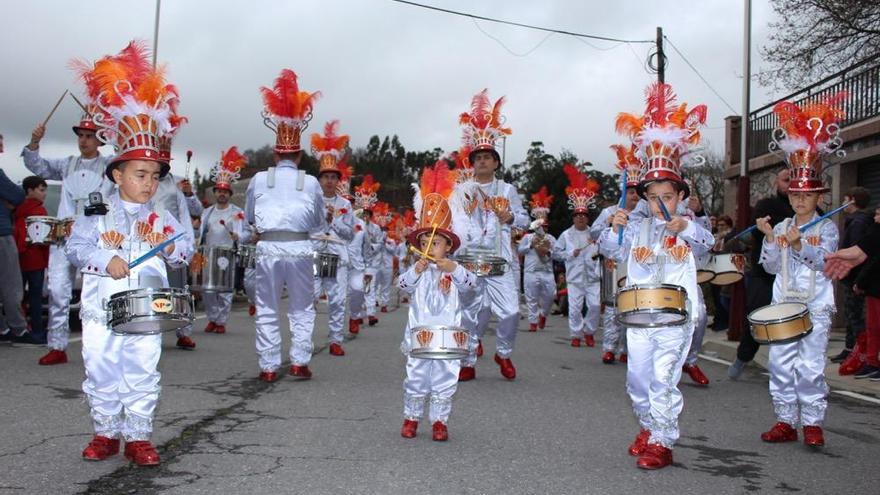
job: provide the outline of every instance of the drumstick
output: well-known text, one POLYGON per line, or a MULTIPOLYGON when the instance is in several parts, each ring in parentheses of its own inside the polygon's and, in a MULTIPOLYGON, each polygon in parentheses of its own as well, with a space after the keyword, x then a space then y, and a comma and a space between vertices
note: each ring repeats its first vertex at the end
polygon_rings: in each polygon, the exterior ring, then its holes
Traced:
POLYGON ((42 126, 46 126, 46 125, 60 105, 66 95, 68 94, 68 90, 65 90, 64 92, 58 100, 44 121, 43 120, 42 126))
POLYGON ((69 94, 77 104, 88 117, 92 117, 92 115, 85 106, 73 93, 69 93, 69 94))
POLYGON ((186 155, 187 160, 186 161, 185 178, 187 181, 189 180, 190 162, 193 154, 192 150, 187 150, 186 155))
POLYGON ((421 251, 413 246, 409 246, 409 251, 417 254, 424 258, 429 260, 430 261, 435 262, 436 260, 428 254, 424 252, 421 251))
POLYGON ((146 253, 135 260, 129 263, 128 267, 131 269, 146 261, 161 251, 166 247, 185 234, 182 232, 171 238, 164 241, 148 251, 146 253))
POLYGON ((669 212, 662 200, 660 198, 656 198, 659 205, 664 218, 667 222, 671 220, 671 217, 669 212))
POLYGON ((839 207, 799 227, 801 234, 811 227, 820 222, 832 216, 850 206, 854 202, 847 202, 839 207))
MULTIPOLYGON (((625 171, 621 171, 621 196, 619 202, 619 209, 624 209, 626 205, 627 181, 627 177, 625 171)), ((623 241, 624 237, 624 229, 620 226, 618 226, 618 245, 622 246, 623 241)))

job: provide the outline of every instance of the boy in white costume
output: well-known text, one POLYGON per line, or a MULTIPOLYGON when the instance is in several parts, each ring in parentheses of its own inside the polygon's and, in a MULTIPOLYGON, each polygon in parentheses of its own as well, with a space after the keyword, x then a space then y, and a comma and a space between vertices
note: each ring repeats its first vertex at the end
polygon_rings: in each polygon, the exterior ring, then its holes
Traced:
POLYGON ((517 247, 518 254, 524 257, 523 268, 524 272, 523 281, 525 298, 528 312, 529 331, 534 332, 545 327, 547 318, 556 295, 556 286, 553 273, 553 266, 551 254, 555 241, 553 236, 545 232, 548 226, 546 219, 549 213, 553 197, 548 193, 545 185, 539 191, 531 195, 531 214, 536 219, 531 225, 531 231, 523 236, 517 247))

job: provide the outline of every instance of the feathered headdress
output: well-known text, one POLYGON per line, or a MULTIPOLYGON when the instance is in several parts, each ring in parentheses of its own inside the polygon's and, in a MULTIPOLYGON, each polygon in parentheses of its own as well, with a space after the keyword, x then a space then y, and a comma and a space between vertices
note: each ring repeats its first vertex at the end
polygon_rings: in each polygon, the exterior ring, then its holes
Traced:
POLYGON ((406 238, 417 226, 417 221, 415 211, 412 209, 407 208, 404 212, 402 217, 403 231, 403 237, 406 238))
POLYGON ((460 245, 460 238, 451 230, 452 214, 448 200, 455 187, 456 181, 456 174, 451 170, 445 159, 440 159, 432 166, 423 169, 419 185, 414 187, 414 215, 419 219, 416 227, 407 237, 407 241, 414 246, 419 246, 419 238, 422 234, 434 232, 447 238, 452 244, 452 251, 457 250, 460 245))
POLYGON ((451 153, 450 157, 455 163, 456 183, 462 183, 474 181, 474 170, 469 157, 472 149, 468 146, 462 146, 460 149, 451 153))
POLYGON ((311 137, 311 145, 312 151, 317 157, 319 161, 319 167, 318 176, 324 173, 336 173, 341 175, 338 164, 345 156, 349 142, 349 135, 338 135, 339 121, 334 120, 325 124, 324 134, 313 133, 311 137))
POLYGON ((808 102, 801 105, 786 101, 775 104, 773 111, 778 118, 779 124, 772 134, 772 140, 769 146, 771 152, 782 154, 791 172, 791 181, 788 191, 803 192, 828 192, 828 188, 824 186, 821 178, 822 156, 833 154, 843 157, 846 153, 841 148, 843 143, 839 135, 839 122, 845 116, 840 106, 847 97, 847 92, 839 92, 820 101, 808 102))
POLYGON ((121 162, 138 159, 158 162, 162 165, 160 174, 165 176, 170 168, 167 157, 160 156, 160 143, 162 139, 170 136, 186 119, 172 121, 178 101, 177 89, 165 81, 164 67, 153 68, 149 58, 149 52, 142 42, 133 41, 116 56, 106 56, 91 65, 83 61, 75 61, 71 64, 84 82, 90 99, 94 101, 98 109, 92 119, 97 129, 96 135, 102 143, 113 144, 116 154, 108 166, 106 173, 113 180, 111 170, 121 162))
POLYGON ((635 144, 626 145, 615 144, 609 147, 615 151, 617 158, 616 167, 622 174, 626 174, 627 187, 636 187, 641 177, 642 169, 642 164, 636 155, 637 149, 635 144))
POLYGON ((391 208, 389 204, 385 202, 381 201, 377 201, 372 209, 373 217, 373 221, 381 227, 387 227, 391 219, 392 215, 391 208))
POLYGON ((352 199, 350 187, 350 182, 352 174, 352 167, 343 161, 338 164, 338 169, 340 177, 337 187, 337 194, 345 198, 350 200, 352 199))
POLYGON ((220 161, 214 166, 210 172, 211 179, 215 182, 214 189, 224 189, 232 191, 232 184, 238 181, 240 176, 240 172, 247 164, 247 157, 239 153, 235 145, 225 152, 222 152, 220 161))
POLYGON ((274 150, 278 153, 293 153, 301 150, 300 140, 302 132, 307 128, 312 116, 313 103, 320 97, 320 92, 310 93, 299 89, 296 73, 289 69, 282 69, 281 73, 275 80, 273 88, 261 87, 260 90, 262 95, 264 106, 262 113, 264 124, 276 133, 276 142, 274 150))
POLYGON ((638 149, 636 156, 644 161, 644 167, 641 179, 637 189, 643 198, 648 184, 660 180, 670 180, 681 184, 686 198, 690 191, 681 179, 681 161, 700 141, 699 127, 705 124, 707 112, 706 105, 699 105, 688 111, 686 103, 677 104, 675 93, 670 85, 657 82, 648 87, 646 91, 646 110, 643 116, 624 113, 618 114, 616 121, 616 132, 629 136, 638 149))
POLYGON ((538 192, 532 194, 530 203, 531 211, 531 215, 536 219, 540 218, 542 219, 546 218, 550 211, 550 207, 553 200, 553 196, 549 194, 546 186, 542 186, 538 192))
POLYGON ((565 190, 568 200, 569 209, 572 209, 574 214, 585 213, 594 206, 594 199, 599 190, 599 183, 590 178, 576 167, 570 163, 563 166, 563 171, 568 178, 569 184, 565 190))
POLYGON ((372 175, 369 174, 364 177, 362 183, 354 188, 355 193, 355 208, 368 211, 372 211, 377 201, 377 193, 381 185, 373 179, 372 175))
POLYGON ((497 140, 512 133, 511 129, 503 126, 506 119, 501 113, 501 109, 506 100, 503 96, 492 105, 488 95, 488 89, 485 89, 472 98, 470 111, 462 113, 459 118, 459 123, 463 126, 463 146, 470 148, 468 156, 471 161, 474 153, 486 150, 491 151, 500 163, 500 156, 496 150, 497 140))

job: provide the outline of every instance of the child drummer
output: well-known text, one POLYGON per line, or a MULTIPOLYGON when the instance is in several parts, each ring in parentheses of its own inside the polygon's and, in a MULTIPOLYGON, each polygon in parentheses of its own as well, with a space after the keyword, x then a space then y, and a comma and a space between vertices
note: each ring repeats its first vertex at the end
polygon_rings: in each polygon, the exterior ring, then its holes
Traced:
MULTIPOLYGON (((401 348, 407 356, 406 375, 404 382, 404 420, 400 434, 406 438, 415 438, 419 420, 423 415, 426 401, 430 401, 429 417, 432 424, 432 438, 436 441, 448 440, 447 422, 451 411, 451 400, 456 390, 460 368, 459 355, 454 359, 424 359, 411 356, 413 338, 411 330, 423 326, 462 327, 463 307, 460 297, 478 288, 476 276, 448 257, 460 246, 460 240, 450 227, 452 217, 448 202, 455 180, 445 161, 440 160, 434 167, 423 171, 420 190, 415 194, 414 205, 420 223, 407 238, 410 245, 418 247, 416 254, 422 256, 398 280, 399 289, 410 297, 407 326, 401 348)), ((468 342, 465 334, 461 344, 466 353, 468 342)))
POLYGON ((759 261, 767 272, 775 275, 771 304, 798 302, 806 305, 813 328, 810 334, 794 342, 771 345, 769 351, 770 393, 778 423, 761 435, 763 441, 772 443, 797 441, 797 425, 802 425, 805 445, 816 447, 824 445, 822 426, 826 410, 828 389, 824 377, 825 356, 834 304, 834 288, 823 272, 825 256, 837 250, 839 235, 836 225, 827 218, 813 225, 820 196, 829 191, 820 178, 822 154, 832 153, 841 145, 836 135, 829 135, 827 129, 834 129, 842 113, 836 106, 842 95, 836 95, 835 99, 801 108, 789 102, 782 102, 773 109, 779 120, 783 138, 775 143, 785 154, 791 177, 788 198, 796 214, 773 227, 769 223, 770 216, 757 219, 757 227, 765 236, 759 261), (817 135, 812 126, 801 124, 819 118, 817 135), (803 233, 798 229, 810 225, 803 233))
MULTIPOLYGON (((672 447, 679 437, 678 419, 683 407, 682 395, 678 388, 696 316, 698 286, 696 281, 695 256, 700 256, 712 247, 714 240, 711 233, 696 223, 677 215, 669 217, 668 212, 676 213, 679 205, 691 192, 681 176, 681 156, 699 141, 697 126, 705 122, 705 106, 701 105, 686 114, 686 105, 677 106, 669 85, 656 83, 648 89, 648 111, 644 117, 620 114, 617 121, 617 130, 629 134, 638 147, 638 153, 644 159, 645 170, 637 187, 638 195, 647 200, 652 216, 630 222, 630 215, 622 208, 615 213, 611 226, 600 235, 600 250, 607 258, 627 259, 627 279, 629 285, 673 285, 687 292, 687 317, 679 324, 656 328, 628 327, 627 332, 628 357, 627 388, 641 429, 629 450, 630 455, 638 456, 637 467, 645 469, 659 469, 672 464, 672 447), (618 236, 619 229, 624 229, 622 243, 618 236)), ((618 318, 623 310, 618 307, 618 318)))
POLYGON ((108 326, 105 305, 112 296, 127 290, 168 287, 165 263, 177 267, 184 265, 193 250, 192 239, 185 235, 164 247, 157 255, 130 270, 130 263, 179 232, 186 232, 171 215, 156 215, 151 200, 157 190, 160 178, 169 173, 170 165, 160 157, 157 143, 164 135, 156 135, 156 129, 170 129, 173 124, 168 117, 177 97, 161 79, 161 71, 151 70, 147 52, 141 51, 139 57, 104 57, 86 79, 100 85, 103 108, 114 116, 95 115, 99 138, 115 136, 116 155, 106 167, 106 176, 119 187, 108 199, 105 212, 91 208, 76 220, 66 251, 68 259, 83 272, 82 305, 82 351, 86 374, 83 389, 88 398, 95 435, 81 455, 86 460, 100 461, 118 453, 120 435, 125 441, 125 457, 141 466, 159 464, 159 456, 150 441, 154 413, 159 397, 160 374, 157 367, 161 352, 161 334, 115 335, 108 326), (155 92, 138 92, 143 80, 117 80, 113 74, 135 74, 144 68, 155 92), (139 96, 151 93, 151 101, 142 101, 139 96), (113 68, 102 75, 98 71, 113 68))

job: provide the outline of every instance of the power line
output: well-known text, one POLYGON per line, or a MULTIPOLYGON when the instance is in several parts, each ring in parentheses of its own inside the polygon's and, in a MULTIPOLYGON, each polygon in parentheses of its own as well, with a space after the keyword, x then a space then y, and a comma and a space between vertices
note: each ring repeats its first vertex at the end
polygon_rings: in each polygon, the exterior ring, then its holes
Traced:
POLYGON ((663 37, 673 49, 701 80, 728 108, 733 114, 737 115, 738 113, 714 88, 702 75, 695 67, 682 53, 668 37, 664 35, 663 37))
POLYGON ((482 34, 498 43, 502 47, 509 53, 514 56, 521 57, 526 57, 543 45, 549 38, 556 33, 550 32, 538 43, 532 48, 522 53, 516 53, 508 47, 498 38, 485 31, 478 23, 476 19, 472 19, 475 26, 482 34))
POLYGON ((476 15, 418 3, 406 0, 390 0, 399 3, 422 8, 484 21, 499 23, 547 32, 566 35, 575 37, 622 43, 654 43, 654 40, 629 40, 579 33, 556 29, 537 26, 476 15))

